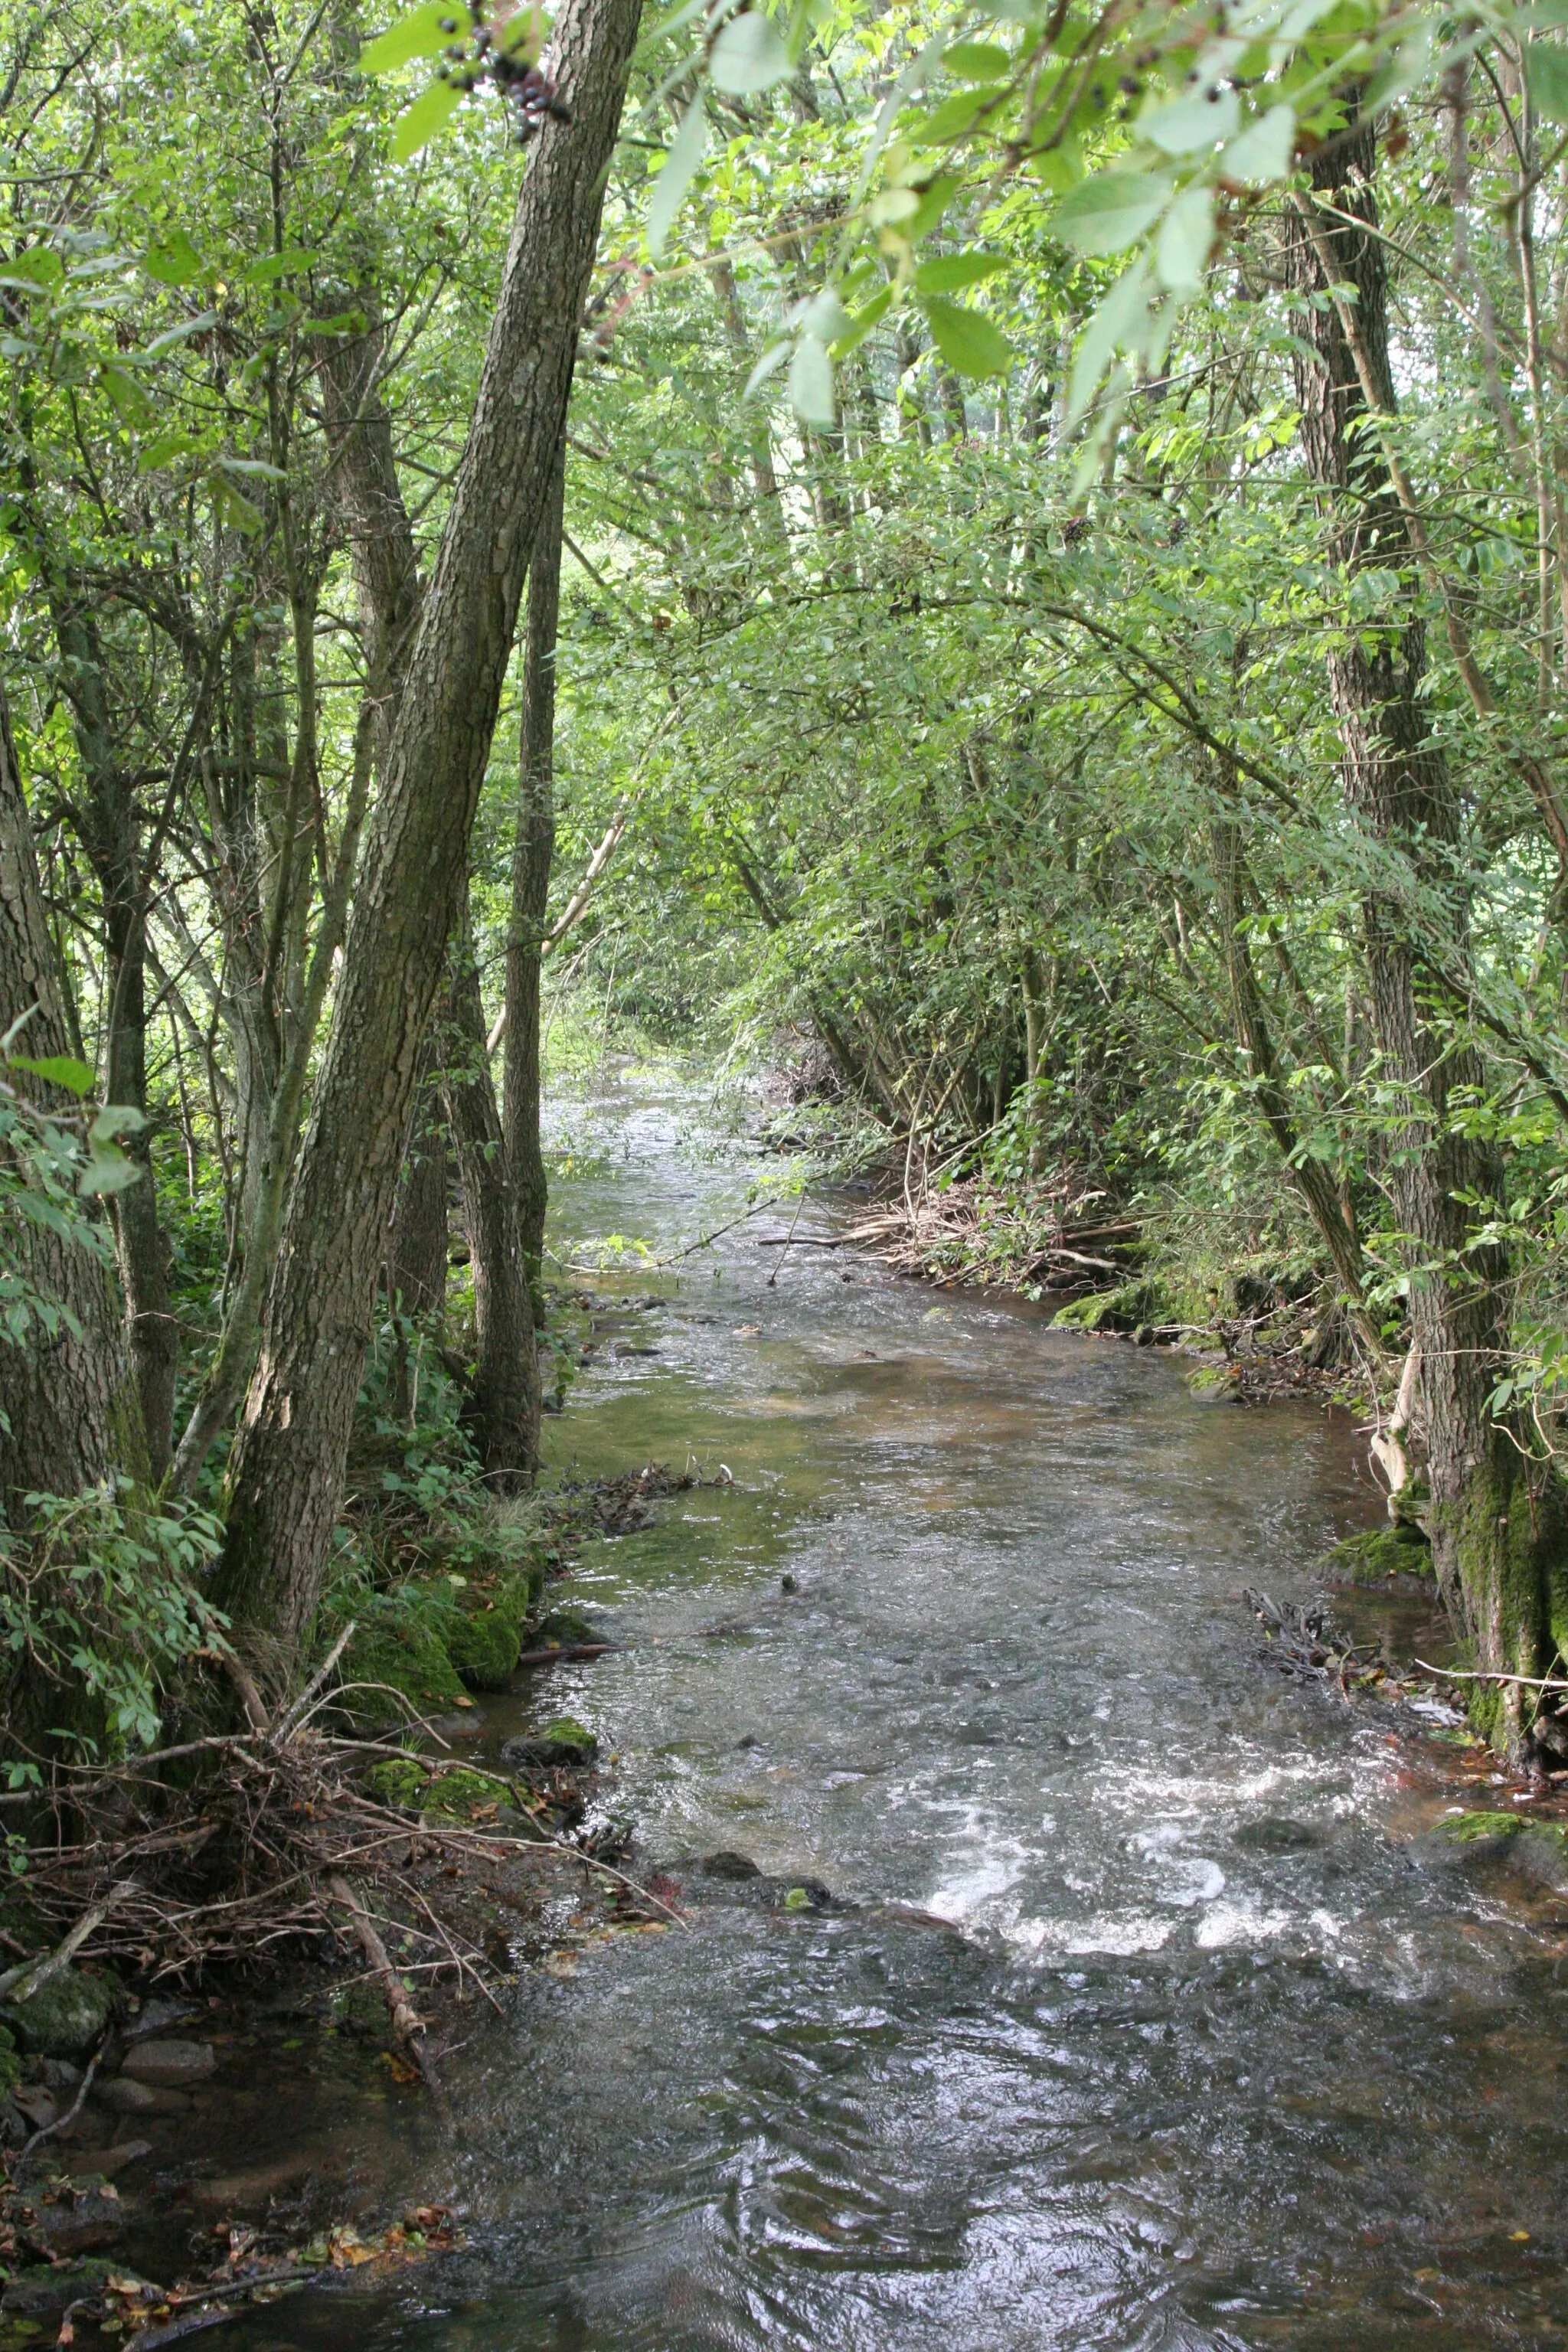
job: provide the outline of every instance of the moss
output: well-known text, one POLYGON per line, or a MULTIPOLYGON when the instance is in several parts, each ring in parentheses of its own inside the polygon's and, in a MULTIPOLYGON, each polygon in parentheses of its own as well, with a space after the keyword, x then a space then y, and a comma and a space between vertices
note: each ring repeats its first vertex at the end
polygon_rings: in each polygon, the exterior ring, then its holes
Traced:
POLYGON ((1405 1520, 1384 1528, 1362 1531, 1337 1543, 1324 1557, 1321 1566, 1327 1572, 1354 1584, 1373 1584, 1396 1573, 1428 1578, 1434 1575, 1430 1548, 1420 1529, 1405 1520))
POLYGON ((426 1768, 409 1759, 394 1758, 376 1765, 365 1775, 365 1784, 370 1793, 387 1804, 411 1810, 417 1810, 420 1794, 429 1778, 426 1768))
POLYGON ((1511 1837, 1517 1834, 1524 1825, 1517 1814, 1478 1810, 1449 1817, 1438 1825, 1440 1834, 1457 1843, 1469 1843, 1504 1835, 1511 1837))
POLYGON ((563 1716, 552 1720, 536 1732, 508 1741, 502 1752, 508 1762, 542 1767, 585 1766, 593 1762, 598 1752, 597 1738, 574 1717, 563 1716))
POLYGON ((491 1809, 509 1800, 510 1786, 491 1774, 462 1768, 443 1772, 428 1784, 424 1793, 423 1809, 427 1814, 459 1821, 470 1819, 482 1809, 491 1809))
POLYGON ((381 1686, 354 1691, 351 1696, 354 1714, 365 1721, 382 1722, 399 1712, 387 1693, 398 1693, 421 1712, 447 1712, 468 1696, 441 1636, 440 1615, 411 1588, 404 1587, 384 1594, 368 1595, 354 1612, 358 1623, 343 1661, 344 1682, 381 1686))
POLYGON ((1164 1295, 1160 1283, 1138 1279, 1076 1300, 1058 1310, 1051 1328, 1097 1332, 1130 1333, 1142 1325, 1161 1321, 1164 1295))
POLYGON ((9 2029, 0 2025, 0 2101, 4 2100, 16 2086, 21 2076, 21 2065, 17 2054, 15 2038, 9 2029))
POLYGON ((16 2043, 29 2055, 71 2059, 89 2049, 103 2032, 115 2007, 120 1988, 109 1975, 90 1975, 72 1970, 47 1984, 23 2003, 6 2002, 4 2021, 16 2043))
POLYGON ((1218 1402, 1237 1400, 1240 1393, 1239 1375, 1232 1366, 1203 1365, 1184 1375, 1184 1383, 1196 1402, 1218 1402))
POLYGON ((522 1644, 522 1630, 536 1594, 533 1575, 509 1569, 489 1574, 467 1576, 460 1585, 446 1579, 447 1599, 443 1632, 447 1653, 457 1671, 470 1687, 490 1691, 506 1689, 522 1644))

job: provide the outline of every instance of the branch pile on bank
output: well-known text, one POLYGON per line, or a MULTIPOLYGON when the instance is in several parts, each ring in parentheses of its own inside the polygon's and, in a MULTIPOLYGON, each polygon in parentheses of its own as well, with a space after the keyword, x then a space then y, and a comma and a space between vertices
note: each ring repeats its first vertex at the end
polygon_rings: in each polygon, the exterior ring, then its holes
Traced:
POLYGON ((1003 1191, 982 1176, 881 1202, 855 1223, 842 1238, 869 1251, 900 1272, 930 1279, 942 1287, 962 1283, 1035 1295, 1099 1290, 1126 1282, 1138 1259, 1141 1234, 1139 1220, 1102 1213, 1103 1196, 1066 1171, 1052 1180, 1042 1179, 1025 1194, 1003 1191))

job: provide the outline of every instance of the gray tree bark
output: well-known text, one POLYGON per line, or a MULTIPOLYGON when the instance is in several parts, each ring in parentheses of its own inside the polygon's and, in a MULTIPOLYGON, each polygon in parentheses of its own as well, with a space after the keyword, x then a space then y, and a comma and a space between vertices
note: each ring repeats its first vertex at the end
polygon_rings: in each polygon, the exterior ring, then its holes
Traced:
MULTIPOLYGON (((1562 1545, 1562 1515, 1551 1492, 1529 1495, 1523 1458, 1486 1409, 1507 1344, 1506 1257, 1500 1246, 1473 1246, 1471 1201, 1499 1197, 1501 1171, 1494 1145, 1460 1129, 1449 1105, 1481 1075, 1474 1054, 1432 1030, 1424 1010, 1421 925, 1441 920, 1447 967, 1463 969, 1470 956, 1468 913, 1459 871, 1461 811, 1446 761, 1431 735, 1422 694, 1426 667, 1425 627, 1413 589, 1405 591, 1375 632, 1347 628, 1328 655, 1329 692, 1342 734, 1346 804, 1381 850, 1392 850, 1412 877, 1409 890, 1374 883, 1363 894, 1364 948, 1373 1014, 1387 1075, 1400 1092, 1400 1117, 1388 1156, 1387 1184, 1410 1246, 1409 1328, 1417 1368, 1415 1428, 1424 1449, 1430 1498, 1423 1511, 1445 1603, 1484 1671, 1540 1675, 1552 1646, 1550 1555, 1562 1545)), ((1333 552, 1348 574, 1370 565, 1419 577, 1412 533, 1370 418, 1359 366, 1336 303, 1305 310, 1298 331, 1315 351, 1295 360, 1303 449, 1333 527, 1333 552)), ((1353 325, 1379 409, 1394 414, 1384 252, 1377 233, 1374 131, 1367 123, 1313 163, 1312 186, 1336 207, 1315 223, 1337 283, 1354 288, 1353 325)), ((1326 292, 1321 254, 1305 223, 1296 223, 1289 252, 1293 281, 1306 292, 1326 292)), ((1521 1742, 1521 1693, 1513 1687, 1491 1727, 1510 1747, 1521 1742)))
POLYGON ((541 972, 554 842, 553 747, 558 617, 563 524, 564 449, 563 443, 552 484, 550 501, 531 561, 520 739, 519 789, 514 840, 505 991, 504 1136, 517 1204, 521 1246, 536 1320, 542 1318, 542 1253, 548 1188, 540 1132, 542 1083, 541 972))
POLYGON ((268 1629, 286 1654, 295 1650, 313 1614, 339 1505, 375 1280, 427 1024, 459 908, 472 820, 490 745, 527 564, 549 494, 603 201, 639 18, 641 0, 569 0, 557 21, 552 65, 571 122, 547 121, 538 132, 519 199, 473 422, 413 649, 372 825, 328 1040, 263 1319, 261 1346, 231 1465, 228 1533, 215 1596, 245 1630, 268 1629))
MULTIPOLYGON (((22 1225, 24 1276, 36 1289, 65 1308, 69 1319, 47 1345, 0 1343, 0 1504, 13 1527, 21 1522, 21 1497, 30 1491, 74 1494, 116 1469, 144 1481, 148 1467, 139 1394, 119 1301, 108 1265, 88 1244, 28 1223, 22 1225)), ((5 703, 0 698, 0 1030, 37 1006, 15 1048, 36 1060, 75 1052, 63 983, 45 909, 33 840, 5 703)), ((45 1108, 73 1108, 75 1098, 15 1072, 9 1081, 45 1108)))

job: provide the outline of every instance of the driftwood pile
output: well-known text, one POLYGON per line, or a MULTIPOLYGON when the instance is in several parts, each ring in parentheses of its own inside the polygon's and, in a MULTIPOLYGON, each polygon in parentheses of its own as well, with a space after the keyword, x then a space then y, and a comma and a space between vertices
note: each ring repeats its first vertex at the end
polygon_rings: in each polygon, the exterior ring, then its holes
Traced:
POLYGON ((1094 1214, 1095 1194, 1064 1189, 1056 1199, 1040 1202, 1027 1223, 975 1178, 878 1205, 841 1235, 842 1242, 868 1249, 900 1272, 930 1277, 941 1287, 954 1284, 1038 1285, 1043 1290, 1079 1291, 1104 1288, 1124 1281, 1135 1271, 1129 1254, 1140 1237, 1139 1221, 1094 1214))
POLYGON ((385 1999, 395 2042, 441 2103, 408 1980, 475 1987, 491 2000, 500 1968, 465 1928, 454 1880, 508 1863, 574 1863, 615 1883, 632 1910, 668 1918, 668 1908, 587 1847, 546 1832, 552 1788, 450 1758, 428 1724, 411 1727, 437 1747, 346 1736, 331 1727, 365 1685, 334 1686, 332 1677, 352 1625, 301 1696, 272 1720, 244 1670, 226 1661, 242 1685, 249 1728, 171 1746, 108 1770, 59 1775, 47 1793, 15 1792, 4 1801, 31 1809, 24 1884, 35 1920, 61 1941, 47 1956, 0 1974, 0 1996, 20 2002, 63 1971, 76 1956, 117 1959, 150 1981, 187 1982, 213 1963, 255 1964, 288 1951, 354 1944, 385 1999), (375 1765, 410 1761, 430 1783, 458 1772, 466 1794, 477 1780, 493 1784, 495 1800, 470 1823, 384 1802, 366 1782, 375 1765), (389 1935, 400 1948, 395 1967, 386 1947, 389 1935))

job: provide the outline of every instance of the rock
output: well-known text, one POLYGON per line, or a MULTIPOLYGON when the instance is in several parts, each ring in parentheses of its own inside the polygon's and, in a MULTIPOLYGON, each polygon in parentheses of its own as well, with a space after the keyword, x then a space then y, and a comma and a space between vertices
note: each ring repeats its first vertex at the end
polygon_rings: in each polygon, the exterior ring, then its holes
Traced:
POLYGON ((153 2143, 146 2139, 133 2138, 93 2152, 93 2159, 100 2174, 107 2179, 114 2179, 132 2164, 153 2152, 153 2143))
POLYGON ((1568 1843, 1562 1831, 1550 1824, 1524 1822, 1507 1850, 1510 1865, 1556 1892, 1568 1892, 1568 1843))
POLYGON ((110 2275, 118 2273, 118 2265, 104 2258, 89 2258, 59 2267, 41 2265, 26 2269, 12 2277, 0 2296, 0 2310, 9 2316, 46 2318, 59 2315, 76 2302, 102 2297, 110 2275))
POLYGON ((1209 1404, 1237 1401, 1241 1394, 1240 1373, 1233 1367, 1226 1365, 1202 1365, 1183 1375, 1184 1383, 1194 1402, 1209 1404))
POLYGON ((122 2074, 97 2084, 93 2095, 100 2104, 117 2113, 142 2116, 187 2114, 192 2104, 188 2095, 174 2089, 155 2087, 122 2074))
POLYGON ((113 2244, 126 2232, 127 2221, 118 2193, 104 2179, 85 2178, 71 2184, 69 2192, 51 2202, 39 2204, 29 2233, 53 2259, 77 2255, 113 2244))
POLYGON ((55 2124, 63 2110, 54 2093, 44 2084, 29 2084, 12 2091, 12 2103, 33 2130, 47 2129, 55 2124))
POLYGON ((205 2079, 215 2071, 216 2061, 213 2044, 171 2039, 145 2041, 133 2044, 121 2063, 121 2075, 154 2088, 180 2089, 205 2079))
POLYGON ((6 2002, 3 2018, 21 2050, 34 2055, 75 2058, 88 2052, 102 2034, 115 2006, 119 1988, 112 1978, 72 1970, 47 1984, 23 2003, 6 2002))
POLYGON ((1245 1824, 1235 1834, 1234 1842, 1238 1847, 1273 1853, 1301 1852, 1316 1846, 1323 1842, 1319 1832, 1304 1823, 1285 1817, 1270 1817, 1245 1824))
POLYGON ((1463 1873, 1483 1871, 1511 1859, 1514 1845, 1525 1825, 1517 1816, 1489 1811, 1468 1811, 1447 1818, 1436 1828, 1414 1839, 1405 1849, 1408 1858, 1418 1866, 1463 1873))
POLYGON ((541 1766, 584 1766, 592 1763, 598 1753, 597 1737, 574 1718, 564 1716, 553 1719, 538 1732, 506 1741, 500 1753, 508 1764, 541 1766))
POLYGON ((127 2041, 137 2041, 166 2033, 169 2028, 203 2013, 202 2003, 176 1999, 152 1998, 146 2000, 134 2017, 126 2022, 123 2031, 127 2041))
POLYGON ((758 1865, 750 1858, 733 1850, 721 1850, 702 1859, 699 1866, 704 1876, 731 1881, 743 1881, 760 1878, 763 1874, 758 1865))

